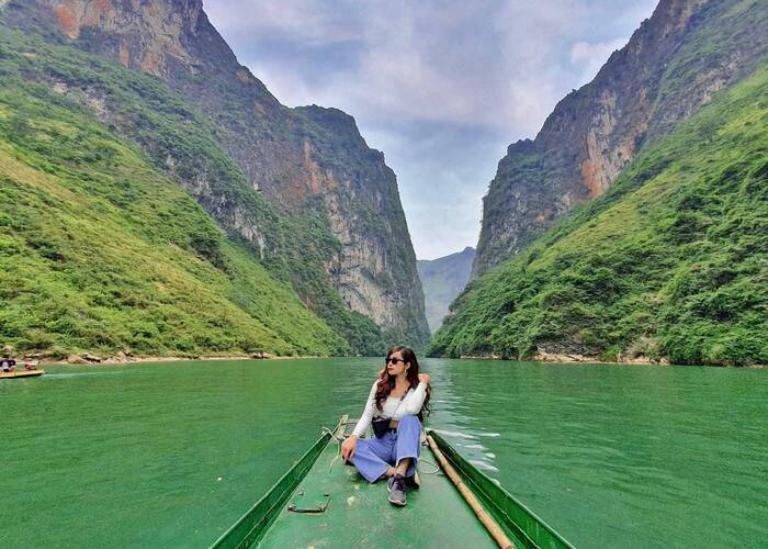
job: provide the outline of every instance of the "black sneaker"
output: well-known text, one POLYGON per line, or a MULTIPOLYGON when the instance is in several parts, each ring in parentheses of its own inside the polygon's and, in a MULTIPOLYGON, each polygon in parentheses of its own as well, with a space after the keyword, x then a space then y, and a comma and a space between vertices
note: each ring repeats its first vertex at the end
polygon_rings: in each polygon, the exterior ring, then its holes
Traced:
POLYGON ((421 484, 420 479, 418 472, 409 477, 405 477, 405 483, 408 488, 419 490, 421 484))
POLYGON ((401 506, 406 506, 406 491, 405 480, 402 475, 396 475, 391 477, 388 483, 389 493, 388 501, 394 505, 401 506))

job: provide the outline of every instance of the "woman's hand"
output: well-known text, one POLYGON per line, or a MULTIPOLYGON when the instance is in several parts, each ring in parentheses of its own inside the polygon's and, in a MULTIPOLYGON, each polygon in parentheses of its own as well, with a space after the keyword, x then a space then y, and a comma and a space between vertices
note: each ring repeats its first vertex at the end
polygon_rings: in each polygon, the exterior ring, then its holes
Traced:
POLYGON ((430 378, 429 374, 423 373, 418 374, 418 376, 420 382, 425 384, 429 384, 431 378, 430 378))
POLYGON ((341 446, 341 455, 344 462, 348 462, 353 456, 356 450, 356 446, 357 438, 355 435, 352 435, 343 442, 341 446))

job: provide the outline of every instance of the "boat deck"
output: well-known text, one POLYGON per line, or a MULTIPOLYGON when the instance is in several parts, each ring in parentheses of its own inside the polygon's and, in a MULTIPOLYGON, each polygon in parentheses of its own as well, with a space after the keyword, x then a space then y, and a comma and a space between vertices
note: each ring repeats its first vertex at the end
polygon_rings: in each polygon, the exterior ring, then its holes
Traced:
POLYGON ((567 541, 511 495, 460 456, 445 440, 432 430, 428 436, 430 447, 423 448, 419 466, 421 490, 408 490, 408 506, 398 507, 389 504, 386 482, 381 481, 372 485, 363 479, 351 465, 346 465, 340 460, 338 440, 343 440, 353 422, 343 415, 334 433, 327 430, 261 499, 212 545, 211 549, 243 549, 249 547, 273 548, 370 547, 496 547, 497 543, 506 548, 574 549, 567 541), (476 512, 467 504, 471 499, 476 512))
POLYGON ((258 546, 270 548, 303 547, 468 547, 476 548, 498 547, 451 483, 433 464, 437 460, 426 447, 422 447, 422 460, 419 467, 422 484, 420 490, 408 490, 406 507, 399 508, 388 503, 386 482, 382 481, 372 485, 359 476, 355 468, 344 464, 338 456, 338 445, 332 440, 326 447, 296 491, 292 494, 291 499, 299 508, 314 508, 328 501, 327 509, 322 513, 315 514, 291 512, 285 506, 258 546))

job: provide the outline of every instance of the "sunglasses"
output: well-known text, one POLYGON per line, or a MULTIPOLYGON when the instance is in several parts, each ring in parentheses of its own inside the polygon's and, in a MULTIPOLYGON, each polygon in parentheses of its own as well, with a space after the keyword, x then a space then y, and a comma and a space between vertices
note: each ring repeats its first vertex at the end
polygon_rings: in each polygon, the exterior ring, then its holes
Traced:
POLYGON ((387 358, 385 362, 387 364, 392 363, 396 365, 400 362, 405 363, 405 360, 399 358, 393 357, 389 357, 391 358, 387 358))

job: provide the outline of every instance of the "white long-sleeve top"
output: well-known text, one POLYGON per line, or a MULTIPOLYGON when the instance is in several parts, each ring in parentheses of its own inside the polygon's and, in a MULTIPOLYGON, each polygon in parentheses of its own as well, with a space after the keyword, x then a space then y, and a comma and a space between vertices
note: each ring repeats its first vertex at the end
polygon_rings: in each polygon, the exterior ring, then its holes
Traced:
POLYGON ((365 408, 363 413, 353 431, 353 435, 359 438, 364 434, 370 425, 374 417, 380 417, 398 420, 407 415, 416 415, 421 411, 426 395, 427 384, 420 381, 415 389, 411 388, 407 391, 405 396, 401 402, 401 397, 388 397, 383 404, 380 412, 376 406, 375 396, 378 380, 372 386, 365 408))

